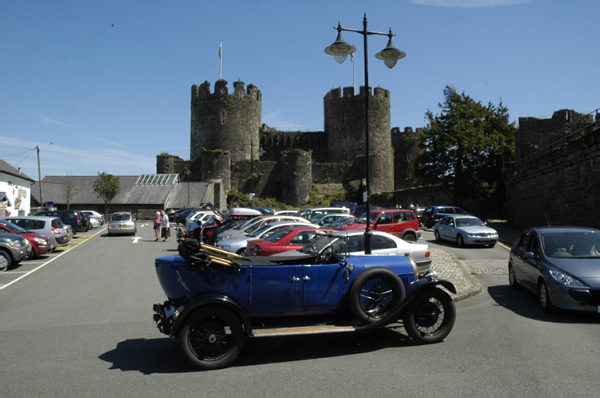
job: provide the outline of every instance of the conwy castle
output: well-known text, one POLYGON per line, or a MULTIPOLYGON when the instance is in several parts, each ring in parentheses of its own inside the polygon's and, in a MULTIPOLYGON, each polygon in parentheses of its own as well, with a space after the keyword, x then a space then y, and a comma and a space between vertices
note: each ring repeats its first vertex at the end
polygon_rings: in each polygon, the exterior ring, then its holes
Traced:
MULTIPOLYGON (((324 131, 308 132, 281 132, 262 123, 262 94, 255 85, 235 81, 230 95, 226 80, 218 80, 212 93, 209 82, 191 86, 191 148, 189 161, 170 154, 157 155, 157 174, 179 174, 182 181, 218 182, 220 204, 231 188, 246 193, 253 191, 257 197, 270 197, 298 208, 308 199, 312 188, 319 193, 346 193, 345 198, 360 202, 364 190, 365 154, 364 128, 365 122, 365 86, 357 94, 352 87, 331 90, 324 96, 324 131)), ((582 225, 600 227, 600 120, 598 110, 586 116, 570 110, 559 110, 549 119, 519 118, 515 162, 505 165, 506 196, 483 202, 475 199, 459 204, 480 216, 506 219, 518 226, 545 225, 549 219, 553 225, 582 225)), ((370 100, 370 146, 372 203, 377 205, 450 203, 450 194, 436 187, 421 187, 412 177, 414 161, 418 151, 417 140, 418 132, 408 127, 401 131, 390 123, 390 91, 376 86, 370 100)))

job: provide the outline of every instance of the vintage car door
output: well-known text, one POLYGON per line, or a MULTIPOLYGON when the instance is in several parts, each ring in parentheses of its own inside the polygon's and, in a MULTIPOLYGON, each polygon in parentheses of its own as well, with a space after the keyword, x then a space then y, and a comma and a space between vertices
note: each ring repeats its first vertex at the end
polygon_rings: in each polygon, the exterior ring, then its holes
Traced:
POLYGON ((336 312, 340 307, 343 302, 342 299, 347 290, 346 276, 345 272, 346 268, 338 262, 330 264, 312 264, 298 265, 297 273, 299 281, 297 281, 298 295, 301 302, 302 311, 307 314, 318 314, 336 312))
POLYGON ((251 316, 282 316, 288 314, 292 315, 296 311, 300 309, 297 290, 299 286, 297 282, 299 278, 296 275, 298 265, 254 265, 251 266, 249 307, 251 308, 251 316))

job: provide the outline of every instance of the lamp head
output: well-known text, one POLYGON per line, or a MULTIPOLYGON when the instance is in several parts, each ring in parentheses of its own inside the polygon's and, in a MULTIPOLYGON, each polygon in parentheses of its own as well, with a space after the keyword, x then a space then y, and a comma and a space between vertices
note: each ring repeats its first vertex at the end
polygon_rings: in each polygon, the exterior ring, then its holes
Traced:
POLYGON ((390 69, 394 67, 398 60, 403 58, 407 55, 398 49, 394 44, 392 40, 393 35, 390 27, 388 46, 380 52, 376 54, 376 58, 383 60, 386 66, 390 69))
POLYGON ((348 55, 356 51, 355 47, 347 43, 343 38, 341 33, 342 29, 340 23, 338 23, 338 35, 336 41, 325 49, 325 52, 330 55, 333 55, 335 60, 340 64, 344 62, 348 55))

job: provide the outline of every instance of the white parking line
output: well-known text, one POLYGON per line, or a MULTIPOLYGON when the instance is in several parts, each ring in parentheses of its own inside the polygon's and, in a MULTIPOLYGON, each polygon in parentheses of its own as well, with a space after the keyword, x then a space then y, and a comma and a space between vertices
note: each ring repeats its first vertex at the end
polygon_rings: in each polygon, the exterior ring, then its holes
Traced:
POLYGON ((4 285, 0 286, 0 291, 7 287, 13 284, 29 275, 38 270, 44 267, 63 255, 67 253, 71 250, 77 247, 83 243, 87 241, 98 234, 106 230, 106 228, 103 228, 83 241, 79 242, 75 245, 65 250, 56 256, 37 267, 28 272, 18 271, 6 271, 12 273, 18 273, 23 272, 24 274, 16 279, 4 285))

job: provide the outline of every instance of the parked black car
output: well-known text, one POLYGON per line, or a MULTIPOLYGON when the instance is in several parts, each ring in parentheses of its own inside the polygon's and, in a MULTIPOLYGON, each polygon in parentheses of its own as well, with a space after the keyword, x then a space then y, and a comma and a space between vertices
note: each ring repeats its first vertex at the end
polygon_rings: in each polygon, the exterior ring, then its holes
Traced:
POLYGON ((423 224, 426 228, 431 228, 439 221, 443 218, 447 216, 460 215, 473 215, 461 208, 456 206, 444 205, 429 205, 424 211, 422 216, 423 224))
POLYGON ((63 224, 67 224, 71 226, 74 234, 78 232, 87 232, 89 229, 89 224, 84 216, 75 210, 55 210, 51 211, 45 211, 36 213, 35 216, 47 216, 60 217, 63 224))

